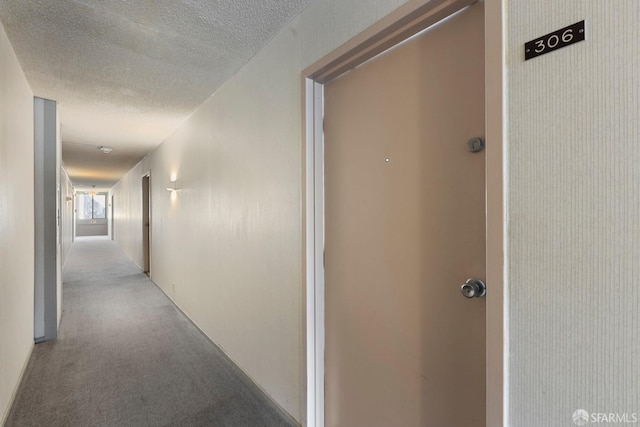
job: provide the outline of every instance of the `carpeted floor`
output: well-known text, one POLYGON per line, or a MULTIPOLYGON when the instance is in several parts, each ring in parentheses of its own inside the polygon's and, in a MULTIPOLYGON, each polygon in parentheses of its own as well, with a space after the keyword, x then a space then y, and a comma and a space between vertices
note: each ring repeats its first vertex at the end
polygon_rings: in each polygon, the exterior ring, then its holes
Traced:
POLYGON ((61 426, 295 426, 293 420, 277 407, 214 345, 201 333, 113 242, 104 238, 78 238, 71 250, 64 272, 63 318, 57 340, 36 345, 6 424, 7 427, 61 426))

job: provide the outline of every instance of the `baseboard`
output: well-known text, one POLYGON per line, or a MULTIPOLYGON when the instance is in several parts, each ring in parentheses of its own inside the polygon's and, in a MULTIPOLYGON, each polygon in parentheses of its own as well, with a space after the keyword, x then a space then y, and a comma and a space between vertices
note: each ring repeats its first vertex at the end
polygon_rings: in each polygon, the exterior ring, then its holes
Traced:
POLYGON ((285 418, 289 419, 295 424, 301 426, 302 424, 298 421, 271 396, 247 371, 241 366, 236 363, 224 349, 202 330, 196 322, 186 313, 181 308, 169 294, 160 286, 157 283, 150 279, 151 281, 171 302, 189 321, 199 332, 223 354, 226 359, 245 375, 246 378, 250 381, 249 385, 255 387, 270 400, 276 410, 285 418))
POLYGON ((32 353, 35 346, 35 343, 31 345, 29 350, 25 361, 23 365, 17 381, 13 391, 8 402, 7 408, 0 421, 0 426, 4 426, 7 420, 9 414, 18 392, 19 388, 21 384, 28 365, 31 358, 32 353))

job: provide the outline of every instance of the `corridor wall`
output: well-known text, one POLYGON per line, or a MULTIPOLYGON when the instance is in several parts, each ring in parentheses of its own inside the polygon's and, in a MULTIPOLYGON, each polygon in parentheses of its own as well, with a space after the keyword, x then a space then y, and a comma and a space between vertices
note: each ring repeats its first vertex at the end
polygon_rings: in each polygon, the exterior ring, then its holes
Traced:
POLYGON ((507 9, 507 81, 508 141, 506 190, 508 195, 507 214, 508 341, 509 425, 523 427, 572 425, 572 415, 581 408, 594 417, 589 422, 602 421, 602 413, 617 426, 631 421, 640 414, 640 288, 635 284, 640 270, 640 156, 636 141, 640 131, 640 55, 639 4, 634 0, 607 2, 592 0, 510 0, 507 9), (524 43, 585 19, 586 40, 525 62, 524 43))
POLYGON ((302 242, 302 184, 301 71, 403 3, 399 0, 332 0, 314 2, 209 99, 175 132, 112 189, 115 200, 115 240, 138 265, 142 265, 141 176, 151 170, 151 277, 202 329, 278 403, 298 420, 302 420, 305 412, 304 293, 302 242), (173 174, 176 179, 177 193, 166 192, 173 174))
POLYGON ((32 91, 26 79, 2 25, 0 25, 0 179, 1 184, 0 191, 0 418, 2 424, 34 342, 34 100, 32 91))
MULTIPOLYGON (((640 289, 634 284, 640 270, 640 167, 640 153, 637 149, 640 73, 637 1, 624 0, 612 4, 593 0, 513 0, 503 3, 505 30, 505 141, 487 141, 487 150, 500 143, 504 144, 505 248, 505 283, 488 285, 505 287, 505 425, 530 426, 571 424, 573 411, 581 409, 594 413, 638 414, 640 397, 640 314, 640 289), (529 61, 524 60, 524 43, 584 19, 587 24, 587 40, 529 61)), ((116 240, 134 260, 141 263, 141 175, 152 171, 152 225, 151 276, 161 288, 282 406, 300 421, 304 411, 304 374, 302 245, 301 70, 404 2, 384 0, 326 0, 313 3, 208 100, 178 130, 129 173, 112 191, 124 201, 116 206, 116 240), (179 191, 170 194, 165 189, 175 173, 179 191)))
POLYGON ((60 174, 61 220, 60 242, 61 248, 61 264, 64 266, 73 241, 74 200, 73 185, 68 176, 66 169, 62 166, 60 174))

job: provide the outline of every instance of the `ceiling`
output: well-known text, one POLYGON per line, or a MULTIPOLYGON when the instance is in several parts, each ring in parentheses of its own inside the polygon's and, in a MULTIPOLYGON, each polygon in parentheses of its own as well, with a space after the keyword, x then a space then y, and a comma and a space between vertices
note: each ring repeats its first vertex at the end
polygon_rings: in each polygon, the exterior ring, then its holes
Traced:
POLYGON ((63 161, 73 183, 80 187, 111 187, 143 157, 165 139, 203 102, 309 4, 310 0, 0 0, 0 18, 35 95, 58 101, 62 129, 63 161), (110 146, 114 151, 105 155, 98 146, 110 146))

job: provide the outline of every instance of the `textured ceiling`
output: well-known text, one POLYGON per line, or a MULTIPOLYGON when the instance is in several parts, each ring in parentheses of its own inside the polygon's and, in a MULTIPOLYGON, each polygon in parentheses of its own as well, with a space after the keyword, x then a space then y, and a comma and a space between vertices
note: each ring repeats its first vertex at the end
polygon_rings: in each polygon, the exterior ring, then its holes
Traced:
POLYGON ((181 122, 313 0, 0 0, 0 18, 35 95, 58 101, 62 126, 63 160, 74 184, 109 187, 179 126, 181 122), (114 152, 106 155, 96 148, 101 145, 112 147, 114 152))

